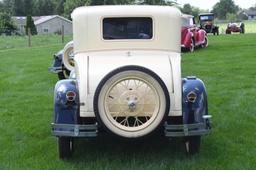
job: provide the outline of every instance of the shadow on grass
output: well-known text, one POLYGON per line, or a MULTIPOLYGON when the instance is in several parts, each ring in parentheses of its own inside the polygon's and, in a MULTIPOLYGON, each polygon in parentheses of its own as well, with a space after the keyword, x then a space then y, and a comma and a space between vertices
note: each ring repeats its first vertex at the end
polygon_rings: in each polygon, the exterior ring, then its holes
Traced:
MULTIPOLYGON (((72 163, 85 163, 99 161, 111 161, 124 162, 134 160, 137 162, 145 162, 152 163, 172 160, 173 161, 181 161, 185 159, 196 158, 201 154, 197 154, 192 156, 188 156, 185 151, 184 138, 175 138, 169 139, 159 134, 154 135, 138 140, 127 140, 114 137, 108 134, 103 134, 103 135, 90 139, 75 139, 74 146, 74 153, 72 159, 67 162, 72 163)), ((211 150, 215 148, 214 146, 210 146, 211 150)), ((207 151, 205 156, 210 156, 207 151)))
POLYGON ((90 159, 95 159, 99 156, 105 156, 115 158, 120 158, 120 156, 129 157, 133 157, 137 155, 149 156, 156 153, 162 153, 159 155, 165 154, 174 153, 173 154, 182 152, 183 150, 185 153, 184 146, 182 138, 170 140, 160 135, 153 135, 142 139, 136 140, 127 140, 118 138, 108 134, 104 134, 94 139, 81 139, 75 140, 75 152, 74 157, 82 158, 86 157, 90 154, 90 159), (93 158, 93 156, 97 156, 95 157, 93 158))
POLYGON ((190 155, 186 154, 184 142, 183 138, 175 138, 169 139, 159 134, 153 135, 149 137, 143 139, 137 140, 126 140, 114 137, 108 134, 104 134, 96 138, 88 139, 80 138, 82 139, 76 139, 74 146, 75 150, 73 156, 70 160, 66 160, 65 162, 72 166, 84 168, 102 169, 113 169, 123 167, 123 169, 128 169, 136 167, 138 169, 142 168, 143 170, 146 167, 150 169, 166 169, 168 167, 180 167, 181 169, 185 167, 195 166, 200 166, 200 164, 209 163, 214 162, 214 160, 218 162, 215 156, 222 152, 215 143, 216 141, 210 139, 205 141, 205 137, 202 137, 202 144, 200 153, 195 155, 190 155))

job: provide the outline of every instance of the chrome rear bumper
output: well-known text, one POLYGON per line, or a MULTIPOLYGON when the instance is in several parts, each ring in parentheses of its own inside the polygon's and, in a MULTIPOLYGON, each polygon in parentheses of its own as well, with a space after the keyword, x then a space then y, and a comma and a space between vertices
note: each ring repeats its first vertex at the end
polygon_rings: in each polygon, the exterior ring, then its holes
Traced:
POLYGON ((206 123, 189 124, 174 125, 170 125, 166 123, 165 122, 164 128, 165 126, 165 136, 168 137, 175 137, 192 136, 197 136, 206 135, 210 133, 210 126, 205 124, 206 123))
POLYGON ((80 124, 58 124, 52 123, 52 134, 55 136, 61 136, 78 137, 96 137, 98 132, 98 127, 97 123, 93 124, 82 125, 80 124))

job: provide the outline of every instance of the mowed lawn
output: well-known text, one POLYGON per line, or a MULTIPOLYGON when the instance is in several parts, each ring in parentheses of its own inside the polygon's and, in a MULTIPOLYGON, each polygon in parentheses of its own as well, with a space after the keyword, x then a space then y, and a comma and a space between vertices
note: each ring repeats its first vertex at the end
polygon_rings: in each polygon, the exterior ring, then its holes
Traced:
MULTIPOLYGON (((181 169, 207 170, 212 169, 221 170, 256 169, 256 41, 256 34, 247 34, 243 35, 231 35, 209 36, 209 47, 205 49, 198 49, 195 53, 183 53, 182 63, 183 76, 195 75, 204 80, 207 90, 209 102, 209 111, 213 116, 213 128, 211 134, 203 138, 200 153, 193 156, 186 155, 182 141, 178 139, 169 141, 159 136, 142 141, 122 141, 107 136, 103 136, 92 140, 82 139, 77 140, 75 144, 75 150, 72 160, 64 161, 58 159, 56 138, 51 135, 50 124, 52 120, 53 104, 53 89, 57 79, 56 75, 48 73, 48 69, 52 61, 52 54, 62 48, 63 44, 52 42, 39 44, 31 48, 25 47, 1 48, 0 53, 0 165, 0 170, 11 169, 62 169, 108 169, 112 170, 131 169, 154 169, 158 170, 181 169)), ((16 43, 14 38, 12 43, 16 43)))

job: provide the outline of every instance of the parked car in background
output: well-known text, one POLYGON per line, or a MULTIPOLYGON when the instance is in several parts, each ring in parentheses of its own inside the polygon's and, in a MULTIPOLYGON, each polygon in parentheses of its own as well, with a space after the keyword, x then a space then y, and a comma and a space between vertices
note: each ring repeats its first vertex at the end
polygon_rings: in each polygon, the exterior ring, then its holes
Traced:
POLYGON ((203 13, 199 14, 199 16, 200 28, 205 30, 208 33, 213 33, 213 35, 219 35, 219 27, 214 24, 214 14, 212 13, 203 13))
POLYGON ((210 133, 210 125, 208 111, 206 90, 203 81, 193 76, 181 79, 181 56, 180 52, 181 14, 177 8, 162 6, 96 6, 94 7, 82 7, 75 9, 71 15, 73 20, 73 36, 74 54, 69 56, 74 59, 74 70, 69 79, 60 80, 56 83, 54 93, 54 117, 52 125, 52 133, 58 138, 59 158, 68 158, 72 155, 74 139, 80 137, 95 137, 103 131, 121 138, 134 140, 144 138, 154 133, 162 131, 167 138, 184 137, 186 151, 191 154, 199 152, 202 135, 210 133))
POLYGON ((69 78, 70 74, 70 73, 74 68, 74 60, 73 45, 73 41, 71 41, 67 43, 64 48, 55 54, 54 53, 53 59, 53 63, 51 67, 50 66, 49 71, 53 73, 57 73, 59 80, 65 79, 69 78))
POLYGON ((181 45, 182 49, 188 50, 191 52, 193 52, 195 48, 195 47, 199 47, 206 48, 208 45, 208 40, 207 36, 206 31, 197 27, 195 21, 194 16, 190 15, 187 15, 183 14, 181 18, 182 18, 182 22, 181 39, 181 45))
POLYGON ((229 23, 227 26, 226 30, 226 34, 231 34, 232 32, 236 32, 237 33, 238 32, 244 34, 245 32, 245 24, 241 22, 239 23, 229 23))

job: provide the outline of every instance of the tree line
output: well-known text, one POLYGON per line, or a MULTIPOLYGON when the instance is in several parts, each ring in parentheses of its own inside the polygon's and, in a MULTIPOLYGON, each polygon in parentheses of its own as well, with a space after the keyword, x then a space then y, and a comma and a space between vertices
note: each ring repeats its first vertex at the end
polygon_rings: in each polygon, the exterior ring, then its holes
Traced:
MULTIPOLYGON (((223 20, 227 19, 229 20, 233 20, 239 16, 242 19, 246 19, 241 9, 237 6, 233 0, 221 0, 217 3, 213 7, 212 11, 203 10, 199 8, 191 6, 190 4, 186 4, 182 7, 177 4, 175 0, 2 0, 0 3, 0 35, 1 33, 1 29, 15 29, 15 25, 11 19, 11 16, 31 16, 56 15, 60 15, 70 19, 70 14, 76 7, 81 6, 88 5, 86 6, 93 5, 106 5, 137 4, 160 5, 176 5, 182 12, 186 14, 190 14, 197 17, 199 13, 204 12, 210 12, 214 13, 217 18, 223 20)), ((256 4, 255 7, 250 8, 252 9, 256 8, 256 4)))
POLYGON ((26 33, 28 32, 29 27, 32 32, 32 34, 36 34, 36 29, 31 16, 57 15, 60 15, 65 17, 71 19, 70 15, 73 10, 77 7, 87 5, 87 6, 92 5, 105 5, 138 4, 161 5, 171 5, 175 4, 175 1, 169 0, 2 0, 0 3, 0 33, 11 34, 17 29, 14 22, 11 18, 13 16, 27 16, 27 20, 26 33))
MULTIPOLYGON (((0 9, 1 13, 5 12, 12 16, 25 16, 29 15, 36 16, 51 15, 55 14, 63 16, 70 18, 70 14, 73 10, 75 8, 79 6, 88 5, 105 5, 128 4, 138 4, 161 5, 172 5, 176 4, 176 0, 2 0, 0 3, 0 9)), ((226 19, 228 14, 237 14, 241 9, 237 6, 233 0, 221 0, 214 5, 212 12, 216 15, 217 18, 222 19, 226 19)), ((204 12, 206 11, 201 9, 194 7, 189 4, 185 4, 183 7, 179 7, 182 12, 189 14, 196 15, 200 12, 204 12)))
POLYGON ((0 0, 0 7, 1 11, 5 11, 13 16, 25 16, 29 15, 36 16, 51 15, 55 14, 64 16, 68 17, 73 10, 73 9, 79 6, 90 5, 106 5, 127 4, 139 4, 160 5, 171 5, 175 3, 174 1, 170 0, 4 0, 1 2, 0 0))
POLYGON ((191 6, 190 4, 185 4, 181 9, 181 10, 183 13, 192 15, 196 17, 197 17, 199 13, 204 12, 209 12, 214 13, 215 17, 220 20, 226 20, 230 22, 234 22, 240 20, 247 20, 248 18, 248 16, 244 14, 246 10, 252 10, 256 11, 256 4, 248 9, 243 9, 238 6, 238 4, 237 6, 233 0, 220 0, 220 1, 216 3, 211 11, 199 9, 199 8, 191 6))

